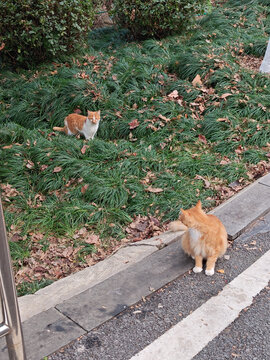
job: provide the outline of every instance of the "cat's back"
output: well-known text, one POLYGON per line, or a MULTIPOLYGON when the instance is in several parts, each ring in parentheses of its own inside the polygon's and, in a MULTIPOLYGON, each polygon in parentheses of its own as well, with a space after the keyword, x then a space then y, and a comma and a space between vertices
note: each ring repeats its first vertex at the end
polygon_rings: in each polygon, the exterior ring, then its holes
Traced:
POLYGON ((87 117, 79 114, 73 113, 71 114, 70 114, 64 119, 71 123, 75 123, 82 124, 84 123, 87 117))
POLYGON ((222 237, 226 237, 227 239, 227 232, 224 225, 223 224, 219 218, 212 214, 207 214, 206 218, 205 219, 202 223, 202 227, 203 227, 210 232, 212 232, 218 234, 222 237))
POLYGON ((79 114, 73 113, 71 114, 70 114, 65 118, 65 122, 69 129, 74 133, 77 131, 82 130, 82 129, 87 117, 79 114))

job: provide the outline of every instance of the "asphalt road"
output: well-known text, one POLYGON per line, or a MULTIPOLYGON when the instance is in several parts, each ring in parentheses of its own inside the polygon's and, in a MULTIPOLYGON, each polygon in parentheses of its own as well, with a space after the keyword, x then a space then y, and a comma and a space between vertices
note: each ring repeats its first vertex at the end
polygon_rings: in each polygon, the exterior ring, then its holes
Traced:
POLYGON ((244 360, 270 360, 270 287, 268 286, 259 294, 254 299, 253 304, 242 311, 237 319, 213 340, 198 354, 192 359, 196 360, 225 360, 229 359, 244 360))
MULTIPOLYGON (((227 258, 219 259, 215 270, 222 270, 211 277, 207 277, 204 273, 195 274, 191 271, 156 291, 149 296, 110 320, 48 357, 49 360, 127 360, 137 353, 212 297, 216 295, 231 281, 270 249, 270 213, 263 218, 259 219, 255 224, 231 244, 226 254, 227 258)), ((270 359, 269 336, 269 288, 265 288, 254 300, 253 304, 242 312, 238 318, 203 349, 200 353, 196 355, 195 359, 258 359, 263 360, 270 359)))

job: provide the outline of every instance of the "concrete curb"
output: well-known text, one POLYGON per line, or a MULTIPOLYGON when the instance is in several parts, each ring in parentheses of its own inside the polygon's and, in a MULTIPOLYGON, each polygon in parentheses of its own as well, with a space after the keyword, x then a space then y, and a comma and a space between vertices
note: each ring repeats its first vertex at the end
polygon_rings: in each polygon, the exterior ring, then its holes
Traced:
POLYGON ((267 174, 244 189, 210 212, 220 218, 227 230, 229 240, 233 240, 246 230, 246 228, 260 217, 266 214, 270 209, 270 174, 267 174))
POLYGON ((91 288, 123 270, 127 269, 132 265, 138 262, 147 256, 157 251, 162 247, 170 244, 176 241, 183 232, 173 233, 167 232, 153 238, 130 244, 125 247, 120 249, 113 255, 94 265, 67 277, 59 280, 48 286, 38 291, 34 294, 22 296, 18 299, 22 322, 23 322, 40 313, 46 311, 67 300, 91 288))
MULTIPOLYGON (((158 236, 145 240, 131 244, 119 250, 115 254, 91 267, 85 269, 60 280, 38 291, 32 295, 26 295, 18 299, 22 322, 23 322, 40 313, 48 310, 65 301, 102 282, 121 271, 138 262, 147 256, 174 242, 182 236, 183 232, 166 232, 158 236)), ((261 216, 270 211, 270 173, 247 187, 219 206, 210 212, 219 217, 224 224, 228 233, 229 239, 233 239, 238 236, 253 222, 261 216), (240 213, 244 216, 239 217, 240 213)))

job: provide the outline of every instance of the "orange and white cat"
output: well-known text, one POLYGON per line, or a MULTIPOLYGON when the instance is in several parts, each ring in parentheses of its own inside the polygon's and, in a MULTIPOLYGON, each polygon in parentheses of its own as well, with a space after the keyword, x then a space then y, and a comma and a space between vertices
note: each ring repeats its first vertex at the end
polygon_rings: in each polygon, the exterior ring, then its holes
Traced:
POLYGON ((93 139, 97 131, 99 126, 100 116, 100 111, 94 112, 88 111, 86 116, 81 115, 74 113, 67 116, 64 121, 65 126, 63 127, 53 127, 53 130, 63 132, 68 135, 75 135, 79 134, 84 135, 84 136, 86 140, 93 139))
POLYGON ((203 259, 206 259, 206 267, 205 274, 210 276, 214 274, 214 270, 217 259, 225 253, 228 245, 227 240, 227 233, 225 228, 221 221, 215 216, 210 214, 206 214, 202 209, 200 200, 197 205, 187 210, 181 209, 181 213, 178 221, 175 221, 170 224, 170 230, 175 231, 184 230, 185 232, 182 237, 182 247, 184 251, 195 259, 195 266, 192 270, 196 273, 201 272, 202 268, 203 259))

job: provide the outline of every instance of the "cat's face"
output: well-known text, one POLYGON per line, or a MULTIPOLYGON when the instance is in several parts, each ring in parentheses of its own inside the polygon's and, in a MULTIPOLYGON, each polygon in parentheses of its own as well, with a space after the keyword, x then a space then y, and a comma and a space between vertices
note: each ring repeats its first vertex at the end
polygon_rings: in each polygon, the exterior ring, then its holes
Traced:
POLYGON ((88 111, 88 116, 87 116, 90 121, 94 124, 97 124, 100 120, 100 110, 95 112, 88 111))
POLYGON ((193 207, 187 210, 183 210, 181 207, 181 214, 179 218, 182 223, 188 227, 191 228, 196 224, 196 219, 198 216, 202 211, 201 205, 201 201, 199 200, 195 207, 193 207))

